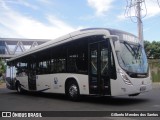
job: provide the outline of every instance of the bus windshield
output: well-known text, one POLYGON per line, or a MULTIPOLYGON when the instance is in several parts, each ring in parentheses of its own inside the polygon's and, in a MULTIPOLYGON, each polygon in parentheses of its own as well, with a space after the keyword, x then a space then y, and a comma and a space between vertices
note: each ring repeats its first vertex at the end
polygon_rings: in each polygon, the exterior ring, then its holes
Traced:
POLYGON ((137 74, 147 74, 148 72, 148 64, 146 55, 144 49, 139 43, 133 44, 130 43, 126 41, 121 41, 120 44, 120 50, 118 50, 117 55, 118 61, 120 65, 127 73, 132 74, 132 73, 137 74))

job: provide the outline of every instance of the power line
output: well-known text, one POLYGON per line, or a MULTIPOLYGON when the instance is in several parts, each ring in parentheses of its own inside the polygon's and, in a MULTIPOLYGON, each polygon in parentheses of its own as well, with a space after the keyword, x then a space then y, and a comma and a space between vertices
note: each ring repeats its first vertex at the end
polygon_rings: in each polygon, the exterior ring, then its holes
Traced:
POLYGON ((125 11, 125 16, 130 18, 132 22, 137 23, 138 33, 138 37, 142 45, 143 45, 143 25, 142 20, 145 16, 146 18, 147 13, 147 9, 146 5, 145 0, 126 0, 127 3, 125 11), (144 14, 142 14, 142 10, 144 10, 144 14), (141 8, 143 7, 144 9, 141 8))
POLYGON ((157 0, 157 3, 160 8, 160 4, 159 0, 157 0))
POLYGON ((143 15, 142 18, 145 18, 147 15, 147 9, 146 5, 145 0, 126 0, 127 5, 126 6, 124 14, 125 17, 130 18, 132 22, 137 23, 138 10, 137 9, 137 2, 140 2, 140 9, 142 12, 142 7, 144 7, 143 11, 145 11, 142 13, 145 13, 141 15, 143 15))
MULTIPOLYGON (((125 17, 130 18, 132 22, 137 23, 138 31, 138 37, 142 44, 143 46, 143 23, 142 19, 146 17, 147 16, 147 12, 148 12, 146 4, 146 0, 126 0, 127 5, 126 6, 124 14, 125 17), (143 10, 143 15, 142 13, 143 10)), ((156 3, 157 1, 157 3, 160 8, 160 4, 159 0, 155 0, 156 3)))

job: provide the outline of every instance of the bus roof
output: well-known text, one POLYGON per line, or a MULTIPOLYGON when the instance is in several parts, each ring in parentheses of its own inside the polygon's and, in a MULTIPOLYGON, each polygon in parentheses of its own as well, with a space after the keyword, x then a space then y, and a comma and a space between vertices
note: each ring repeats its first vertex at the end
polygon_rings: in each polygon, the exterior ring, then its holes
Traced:
MULTIPOLYGON (((57 38, 53 40, 51 40, 47 42, 36 47, 22 53, 8 60, 8 62, 10 62, 23 57, 27 55, 29 55, 37 52, 40 51, 50 48, 54 46, 56 46, 60 44, 63 44, 64 43, 66 39, 73 38, 71 37, 77 36, 81 34, 85 34, 91 32, 101 31, 105 31, 105 30, 109 32, 110 32, 111 35, 114 35, 116 33, 122 33, 129 34, 133 36, 134 35, 127 32, 119 30, 107 28, 85 28, 87 29, 82 29, 68 34, 61 37, 57 38)), ((71 41, 74 39, 69 40, 71 41)))

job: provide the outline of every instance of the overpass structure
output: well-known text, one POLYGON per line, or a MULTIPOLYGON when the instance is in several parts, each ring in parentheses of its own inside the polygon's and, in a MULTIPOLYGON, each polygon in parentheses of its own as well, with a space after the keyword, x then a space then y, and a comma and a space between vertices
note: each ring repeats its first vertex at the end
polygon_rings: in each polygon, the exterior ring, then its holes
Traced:
POLYGON ((18 54, 19 54, 28 50, 44 43, 50 41, 49 39, 31 39, 15 38, 0 38, 0 58, 4 59, 8 59, 13 57, 18 54))

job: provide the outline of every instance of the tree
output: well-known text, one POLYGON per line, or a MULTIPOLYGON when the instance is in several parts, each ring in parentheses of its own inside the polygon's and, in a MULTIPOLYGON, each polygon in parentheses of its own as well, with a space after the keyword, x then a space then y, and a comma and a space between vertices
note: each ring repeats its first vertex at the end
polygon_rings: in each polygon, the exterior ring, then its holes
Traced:
POLYGON ((4 60, 3 62, 1 58, 0 61, 0 77, 2 77, 6 70, 6 66, 4 62, 4 60))
POLYGON ((148 58, 160 59, 158 58, 160 58, 160 42, 155 41, 151 42, 147 41, 144 41, 144 47, 148 58))

